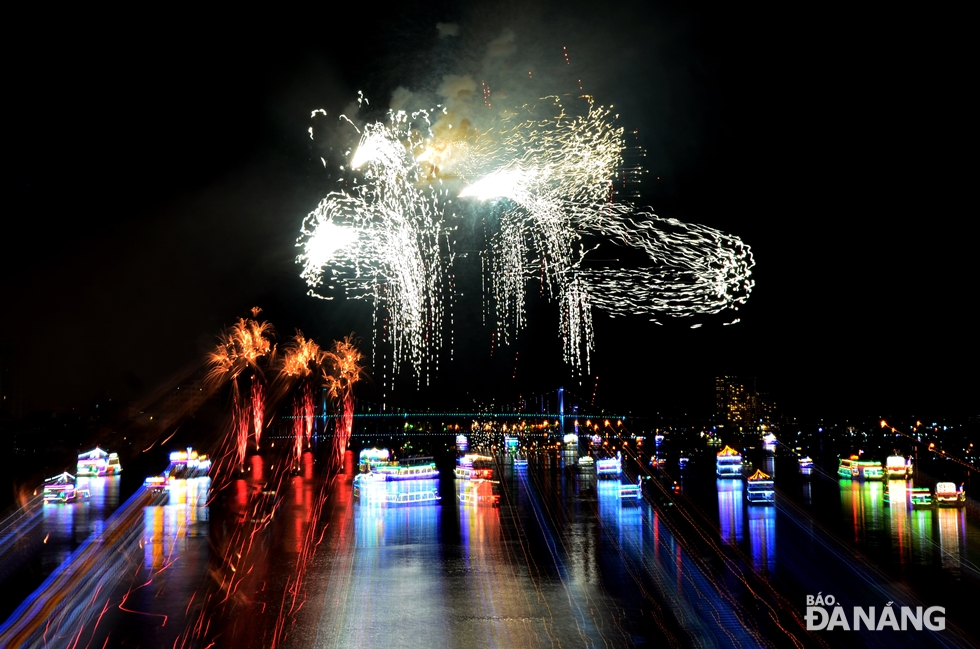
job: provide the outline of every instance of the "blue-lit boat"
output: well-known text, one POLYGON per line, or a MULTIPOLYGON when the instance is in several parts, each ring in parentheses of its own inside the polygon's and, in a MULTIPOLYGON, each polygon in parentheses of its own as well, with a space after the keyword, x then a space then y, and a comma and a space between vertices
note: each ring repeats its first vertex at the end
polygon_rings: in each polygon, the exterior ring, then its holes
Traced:
POLYGON ((743 473, 742 458, 741 454, 729 446, 725 446, 722 450, 717 453, 716 460, 716 473, 719 478, 743 478, 743 473))
POLYGON ((622 471, 621 464, 621 456, 618 451, 615 458, 604 459, 598 460, 595 464, 597 476, 601 478, 604 477, 619 477, 622 471))
POLYGON ((774 481, 771 476, 757 469, 754 474, 747 478, 746 497, 750 504, 774 504, 775 498, 774 481))
POLYGON ((621 501, 625 504, 636 503, 642 500, 642 478, 639 478, 635 484, 629 483, 621 484, 620 487, 619 493, 621 501))

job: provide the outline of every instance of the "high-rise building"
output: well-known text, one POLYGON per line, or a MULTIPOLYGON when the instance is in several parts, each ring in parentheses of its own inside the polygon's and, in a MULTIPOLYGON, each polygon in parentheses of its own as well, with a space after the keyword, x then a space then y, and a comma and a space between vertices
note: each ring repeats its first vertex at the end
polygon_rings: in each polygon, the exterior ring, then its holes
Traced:
POLYGON ((721 423, 738 428, 744 432, 757 430, 760 423, 761 412, 759 395, 757 390, 755 377, 717 376, 715 384, 716 419, 721 423))

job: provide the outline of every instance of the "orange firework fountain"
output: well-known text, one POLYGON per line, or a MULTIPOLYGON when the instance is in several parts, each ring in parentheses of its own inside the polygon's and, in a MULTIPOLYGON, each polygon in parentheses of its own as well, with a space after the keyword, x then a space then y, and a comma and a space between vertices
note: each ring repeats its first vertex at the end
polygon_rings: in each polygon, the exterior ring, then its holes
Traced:
POLYGON ((342 463, 344 454, 352 432, 354 403, 353 396, 353 386, 364 376, 364 367, 360 364, 363 356, 354 343, 352 336, 346 336, 343 341, 335 341, 333 349, 324 355, 333 368, 331 373, 324 371, 324 377, 330 398, 340 401, 342 409, 341 417, 337 425, 334 440, 334 458, 338 464, 342 463))
POLYGON ((322 364, 325 354, 314 341, 306 339, 298 330, 296 336, 286 345, 280 373, 280 393, 284 394, 297 380, 303 383, 300 394, 295 400, 293 406, 294 466, 299 466, 304 446, 304 438, 308 445, 312 436, 314 417, 314 405, 310 380, 322 364))
POLYGON ((274 333, 271 323, 240 318, 238 322, 228 329, 220 338, 220 342, 208 357, 211 368, 207 376, 209 381, 218 382, 228 379, 235 379, 248 366, 261 373, 258 363, 260 358, 274 354, 274 346, 269 337, 274 333))
MULTIPOLYGON (((219 343, 208 357, 210 367, 206 380, 214 389, 226 381, 231 381, 233 405, 232 428, 226 447, 229 451, 219 456, 219 464, 223 458, 234 459, 238 468, 243 469, 250 426, 256 424, 256 435, 261 429, 262 409, 261 386, 258 379, 262 374, 260 359, 274 357, 275 346, 271 340, 273 329, 271 323, 241 318, 219 337, 219 343), (240 394, 237 379, 242 372, 250 367, 254 372, 251 393, 251 415, 247 400, 249 396, 240 394)), ((252 315, 256 315, 260 310, 255 308, 252 315)))

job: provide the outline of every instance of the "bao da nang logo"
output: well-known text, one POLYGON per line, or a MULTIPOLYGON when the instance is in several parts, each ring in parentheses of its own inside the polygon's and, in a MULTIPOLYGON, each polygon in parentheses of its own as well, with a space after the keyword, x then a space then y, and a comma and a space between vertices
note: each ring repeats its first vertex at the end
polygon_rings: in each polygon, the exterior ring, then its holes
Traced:
POLYGON ((896 607, 890 600, 881 608, 854 606, 850 612, 837 603, 833 595, 819 593, 815 596, 808 594, 805 619, 807 631, 825 631, 836 630, 853 631, 864 630, 879 631, 887 629, 904 631, 915 630, 941 631, 945 629, 945 607, 935 606, 924 608, 920 606, 912 607, 906 606, 896 607))

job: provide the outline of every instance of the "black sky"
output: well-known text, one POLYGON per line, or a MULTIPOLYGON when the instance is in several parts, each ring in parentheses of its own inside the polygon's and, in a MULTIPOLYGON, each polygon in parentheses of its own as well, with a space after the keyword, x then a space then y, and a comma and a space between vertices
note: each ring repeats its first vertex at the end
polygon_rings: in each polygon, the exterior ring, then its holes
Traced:
POLYGON ((362 91, 381 107, 395 87, 430 88, 447 72, 461 73, 504 28, 514 29, 519 53, 554 69, 567 45, 574 74, 600 103, 615 104, 622 126, 639 131, 654 182, 643 198, 660 214, 729 231, 753 247, 757 285, 736 326, 723 327, 721 318, 692 331, 684 324, 596 320, 597 355, 592 375, 577 382, 561 365, 555 318, 544 307, 516 348, 490 356, 490 330, 478 327, 478 309, 461 309, 456 358, 423 397, 534 394, 564 383, 612 408, 668 410, 710 408, 713 375, 719 372, 753 374, 780 402, 800 412, 952 414, 977 411, 976 276, 971 240, 977 210, 964 199, 975 129, 967 116, 972 103, 962 68, 968 51, 958 17, 831 7, 760 9, 732 5, 551 3, 409 3, 394 11, 309 8, 302 13, 114 15, 82 11, 70 16, 25 12, 16 19, 19 46, 8 64, 8 193, 0 286, 4 394, 19 408, 76 406, 107 392, 125 397, 149 390, 202 356, 222 328, 258 304, 283 335, 297 328, 322 342, 352 332, 369 337, 370 313, 360 305, 306 298, 293 246, 302 219, 332 186, 307 131, 315 107, 337 116, 362 91), (458 22, 461 32, 451 49, 436 37, 435 22, 458 22))

